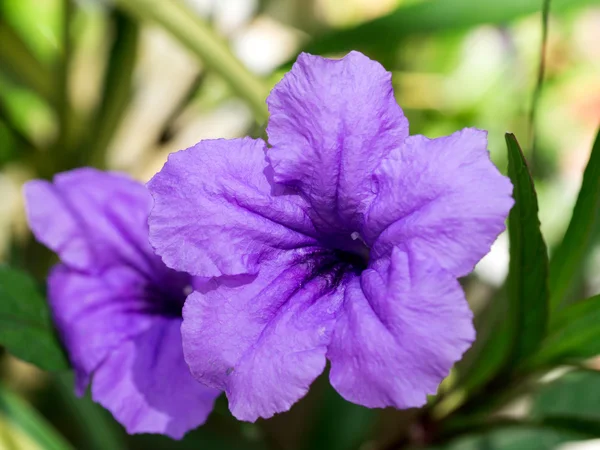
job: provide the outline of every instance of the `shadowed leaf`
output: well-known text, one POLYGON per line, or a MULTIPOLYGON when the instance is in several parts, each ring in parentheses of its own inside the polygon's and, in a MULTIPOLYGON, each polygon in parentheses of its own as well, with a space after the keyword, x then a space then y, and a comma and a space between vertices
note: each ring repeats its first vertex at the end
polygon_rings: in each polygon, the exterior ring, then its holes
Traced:
POLYGON ((39 293, 33 280, 26 274, 4 266, 0 266, 0 344, 6 347, 12 354, 45 370, 60 370, 69 368, 67 360, 60 344, 55 334, 46 302, 39 293))

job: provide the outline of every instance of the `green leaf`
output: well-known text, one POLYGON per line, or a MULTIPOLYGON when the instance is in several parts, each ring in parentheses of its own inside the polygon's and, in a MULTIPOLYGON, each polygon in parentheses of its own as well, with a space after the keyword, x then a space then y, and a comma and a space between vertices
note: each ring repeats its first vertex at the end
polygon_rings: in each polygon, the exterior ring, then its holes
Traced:
POLYGON ((88 145, 90 151, 86 163, 103 169, 105 162, 105 153, 132 96, 132 80, 137 54, 139 31, 138 23, 118 10, 113 15, 114 31, 115 35, 112 43, 108 65, 105 76, 103 90, 102 101, 94 121, 95 125, 92 129, 91 139, 88 145))
POLYGON ((590 249, 596 228, 600 223, 600 129, 596 136, 588 163, 584 173, 582 185, 573 212, 570 223, 562 241, 553 253, 550 266, 550 281, 551 303, 552 308, 556 309, 562 305, 578 277, 586 256, 590 249))
MULTIPOLYGON (((47 450, 69 450, 73 448, 53 429, 52 429, 36 411, 0 385, 0 421, 6 420, 12 426, 21 433, 30 441, 36 443, 40 449, 47 450)), ((20 433, 11 433, 11 438, 10 442, 15 444, 14 449, 20 448, 20 433)), ((0 447, 2 447, 2 436, 0 436, 0 447)))
POLYGON ((532 408, 532 416, 536 418, 569 417, 573 419, 582 419, 592 423, 596 422, 596 433, 600 433, 600 372, 589 370, 570 372, 541 388, 534 400, 532 408))
POLYGON ((538 217, 538 203, 534 185, 521 149, 514 135, 507 132, 505 136, 508 150, 509 169, 508 173, 514 187, 515 204, 509 214, 510 262, 507 283, 509 312, 508 317, 512 340, 510 364, 514 366, 537 350, 545 335, 547 326, 549 294, 548 287, 548 257, 546 245, 540 230, 540 223, 538 217))
POLYGON ((511 350, 511 337, 508 316, 508 300, 506 290, 504 287, 494 295, 481 313, 476 316, 474 322, 477 337, 474 344, 457 364, 459 375, 458 385, 467 393, 474 391, 492 379, 503 368, 511 350))
POLYGON ((154 22, 162 27, 182 44, 199 57, 206 66, 216 72, 229 83, 234 92, 246 101, 253 111, 257 122, 264 122, 268 117, 268 112, 265 101, 269 91, 268 85, 245 68, 243 64, 235 58, 226 44, 200 17, 183 2, 175 1, 137 0, 116 0, 116 4, 124 10, 138 18, 148 21, 154 22))
MULTIPOLYGON (((361 50, 367 49, 372 50, 393 48, 405 37, 419 33, 440 32, 471 27, 482 24, 501 24, 541 10, 542 0, 426 0, 421 2, 412 2, 395 10, 387 15, 351 28, 334 31, 310 41, 304 50, 316 54, 342 52, 354 49, 361 50)), ((598 0, 553 0, 552 5, 552 12, 560 12, 572 8, 598 3, 598 0)))
POLYGON ((579 421, 566 419, 562 421, 558 418, 547 421, 532 421, 526 420, 521 423, 517 421, 500 421, 485 426, 491 430, 485 433, 478 429, 466 429, 464 435, 451 440, 449 444, 442 446, 428 447, 429 450, 542 450, 556 449, 561 443, 590 439, 597 436, 597 431, 589 429, 590 423, 584 420, 579 421))
POLYGON ((600 355, 600 309, 600 295, 575 303, 562 310, 552 319, 550 335, 544 341, 542 348, 528 364, 531 367, 588 359, 595 356, 600 355))
POLYGON ((11 77, 12 80, 32 90, 51 105, 57 105, 57 96, 54 87, 54 80, 52 76, 49 76, 50 71, 35 57, 14 29, 6 21, 0 21, 0 68, 4 72, 11 77))
POLYGON ((0 266, 0 343, 16 356, 45 370, 60 370, 68 368, 68 363, 62 348, 55 334, 46 301, 39 293, 33 280, 26 274, 4 266, 0 266))

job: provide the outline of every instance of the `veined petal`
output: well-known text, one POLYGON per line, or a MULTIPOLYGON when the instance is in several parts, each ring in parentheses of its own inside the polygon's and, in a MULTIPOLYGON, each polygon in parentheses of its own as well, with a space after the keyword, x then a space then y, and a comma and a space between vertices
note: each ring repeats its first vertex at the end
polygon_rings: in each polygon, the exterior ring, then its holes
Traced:
POLYGON ((342 296, 341 291, 331 288, 322 277, 310 278, 310 264, 301 262, 302 256, 287 256, 262 266, 257 276, 216 281, 214 286, 203 293, 192 293, 185 304, 182 330, 185 358, 194 376, 201 382, 226 391, 232 414, 242 420, 253 421, 260 417, 267 418, 278 412, 285 411, 308 391, 309 386, 325 367, 325 354, 342 296))
POLYGON ((514 202, 511 196, 512 186, 508 178, 501 175, 490 160, 487 145, 486 132, 468 128, 446 137, 431 139, 420 136, 412 136, 406 140, 403 146, 391 152, 374 174, 374 184, 377 195, 366 213, 361 234, 371 248, 371 254, 374 259, 388 255, 394 246, 409 243, 411 248, 420 255, 431 258, 455 276, 463 276, 470 272, 478 261, 486 254, 497 237, 504 230, 506 217, 514 202))
POLYGON ((260 261, 277 255, 283 250, 314 244, 316 232, 305 210, 306 204, 299 196, 290 194, 270 182, 270 170, 265 160, 265 145, 262 140, 244 139, 203 141, 191 148, 172 154, 163 169, 147 184, 156 202, 150 217, 150 241, 164 261, 169 267, 203 277, 257 273, 260 261))
POLYGON ((82 168, 56 175, 53 183, 41 180, 29 181, 24 189, 29 224, 36 238, 58 254, 62 262, 73 268, 99 274, 109 265, 132 265, 150 270, 160 263, 159 259, 153 257, 152 250, 147 239, 147 219, 153 200, 143 185, 121 174, 104 172, 89 168, 82 168))
POLYGON ((333 60, 301 53, 290 72, 275 87, 266 101, 271 115, 267 129, 271 149, 266 153, 275 173, 275 181, 298 187, 305 195, 313 208, 311 216, 321 230, 349 231, 347 235, 357 230, 363 201, 371 195, 371 175, 382 159, 408 136, 408 122, 394 97, 390 74, 378 63, 357 52, 352 52, 342 59, 333 60))
POLYGON ((181 343, 181 319, 167 319, 160 317, 155 317, 151 328, 121 346, 110 354, 95 373, 92 388, 92 398, 111 411, 117 420, 124 425, 129 433, 162 433, 179 440, 188 431, 204 423, 212 410, 214 402, 220 391, 205 386, 197 382, 190 373, 184 359, 181 343))
POLYGON ((427 394, 435 393, 439 384, 474 339, 472 316, 460 286, 452 275, 439 267, 430 259, 417 259, 395 247, 390 259, 382 258, 346 287, 344 306, 339 315, 327 356, 331 363, 330 379, 334 388, 347 400, 369 407, 394 406, 398 408, 418 407, 425 403, 427 394))

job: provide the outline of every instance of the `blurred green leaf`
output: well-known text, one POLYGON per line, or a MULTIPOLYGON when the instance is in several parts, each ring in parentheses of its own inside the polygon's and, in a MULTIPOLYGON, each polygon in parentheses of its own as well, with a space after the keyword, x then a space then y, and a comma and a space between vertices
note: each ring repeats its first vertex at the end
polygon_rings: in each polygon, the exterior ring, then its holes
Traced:
POLYGON ((0 20, 0 70, 8 75, 14 81, 32 90, 51 105, 57 105, 57 100, 54 82, 51 71, 40 62, 32 53, 17 33, 7 22, 0 20))
POLYGON ((520 424, 510 421, 499 420, 495 423, 489 423, 490 432, 482 432, 475 429, 467 430, 466 434, 451 440, 449 444, 432 447, 428 447, 429 450, 544 450, 556 449, 558 445, 567 442, 594 438, 597 433, 593 430, 586 432, 580 431, 583 423, 590 425, 585 421, 573 421, 569 423, 560 423, 556 420, 545 423, 541 420, 534 424, 530 421, 524 421, 520 424))
POLYGON ((514 366, 537 350, 545 335, 547 326, 549 294, 548 287, 548 257, 546 245, 540 230, 540 223, 538 217, 538 203, 534 185, 521 149, 514 135, 507 132, 506 137, 509 165, 508 173, 514 187, 515 204, 510 213, 508 226, 510 242, 510 253, 509 274, 507 280, 509 314, 508 317, 512 340, 512 346, 509 364, 514 366))
MULTIPOLYGON (((39 446, 40 449, 47 450, 68 450, 73 448, 57 433, 52 429, 36 411, 10 392, 0 385, 0 420, 4 418, 10 423, 20 430, 26 436, 39 446)), ((2 440, 0 435, 0 444, 3 444, 2 440)), ((11 443, 16 440, 11 438, 11 443)), ((16 446, 15 450, 22 447, 16 446)), ((18 444, 18 442, 13 443, 18 444)))
POLYGON ((66 373, 64 374, 58 374, 55 378, 55 387, 61 399, 65 404, 70 415, 79 432, 80 440, 78 447, 84 447, 88 450, 102 450, 106 449, 115 450, 127 449, 125 441, 125 433, 122 428, 102 406, 92 401, 90 397, 89 393, 80 398, 76 397, 74 393, 74 382, 72 373, 66 373))
POLYGON ((596 422, 596 433, 600 433, 600 372, 591 370, 583 370, 568 373, 556 380, 545 385, 536 396, 532 408, 532 415, 537 418, 559 416, 585 419, 592 422, 596 422))
POLYGON ((118 10, 113 13, 114 35, 110 51, 110 57, 106 71, 103 88, 102 100, 96 115, 92 129, 91 138, 88 146, 90 153, 85 164, 103 168, 105 163, 104 159, 107 148, 131 99, 133 90, 132 81, 137 54, 139 31, 138 23, 118 10))
POLYGON ((528 364, 532 367, 556 363, 563 361, 586 359, 600 355, 600 299, 600 295, 570 305, 562 310, 551 323, 552 327, 550 334, 545 340, 542 348, 528 364))
POLYGON ((457 363, 457 368, 459 372, 459 378, 458 385, 468 393, 475 390, 489 381, 502 369, 510 352, 511 337, 508 316, 508 301, 506 289, 502 289, 492 298, 481 313, 475 318, 474 323, 477 333, 476 341, 464 356, 462 360, 457 363))
POLYGON ((553 253, 550 266, 550 279, 551 305, 553 309, 559 308, 566 298, 578 277, 583 265, 586 256, 590 249, 596 227, 600 224, 600 129, 596 136, 588 163, 585 170, 581 187, 568 228, 563 239, 553 253))
POLYGON ((330 386, 328 378, 326 378, 327 385, 323 394, 317 416, 313 422, 313 427, 308 434, 303 448, 307 450, 348 450, 358 448, 374 425, 377 415, 377 411, 347 402, 330 386))
POLYGON ((45 370, 60 370, 68 368, 68 363, 62 348, 55 334, 46 301, 39 293, 33 280, 25 273, 0 265, 0 343, 16 356, 45 370))
POLYGON ((266 121, 268 115, 265 100, 269 92, 269 86, 253 74, 239 61, 235 58, 226 44, 193 10, 186 6, 184 2, 174 1, 134 0, 116 0, 116 5, 138 18, 156 23, 162 27, 200 58, 207 68, 212 69, 228 82, 237 95, 244 99, 253 110, 256 120, 260 123, 266 121))
MULTIPOLYGON (((444 31, 471 27, 482 24, 501 24, 541 10, 542 0, 507 0, 503 1, 491 0, 427 0, 420 2, 412 2, 395 10, 389 14, 351 28, 334 31, 310 41, 303 50, 315 54, 342 52, 354 49, 360 50, 393 49, 401 39, 413 34, 444 31)), ((552 11, 557 12, 592 4, 598 4, 598 0, 553 0, 552 11)))

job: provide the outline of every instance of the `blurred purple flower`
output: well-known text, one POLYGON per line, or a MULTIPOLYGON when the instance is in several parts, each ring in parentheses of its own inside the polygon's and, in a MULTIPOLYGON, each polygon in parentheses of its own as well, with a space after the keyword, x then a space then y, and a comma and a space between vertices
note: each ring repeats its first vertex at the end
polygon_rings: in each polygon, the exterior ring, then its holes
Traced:
POLYGON ((293 68, 273 90, 267 101, 271 115, 267 130, 271 149, 263 141, 248 139, 204 141, 191 148, 171 155, 163 169, 148 183, 156 204, 149 218, 151 243, 169 267, 212 279, 186 300, 182 330, 185 357, 196 379, 226 392, 234 416, 250 421, 286 410, 301 397, 330 360, 331 385, 346 399, 369 407, 421 407, 474 339, 471 313, 457 278, 470 272, 504 228, 504 221, 513 203, 511 183, 490 162, 485 131, 466 129, 438 140, 408 135, 408 123, 394 97, 390 75, 381 65, 354 51, 339 61, 301 54, 293 68))
POLYGON ((26 206, 29 223, 36 238, 58 254, 61 261, 53 270, 48 280, 49 299, 53 315, 75 371, 77 393, 81 396, 92 379, 92 397, 111 411, 130 433, 161 433, 177 438, 205 421, 219 392, 195 382, 184 360, 181 341, 181 309, 193 281, 190 276, 167 268, 153 252, 148 242, 147 219, 153 200, 144 186, 122 175, 89 169, 79 169, 57 175, 52 183, 40 180, 29 181, 25 187, 26 206))

